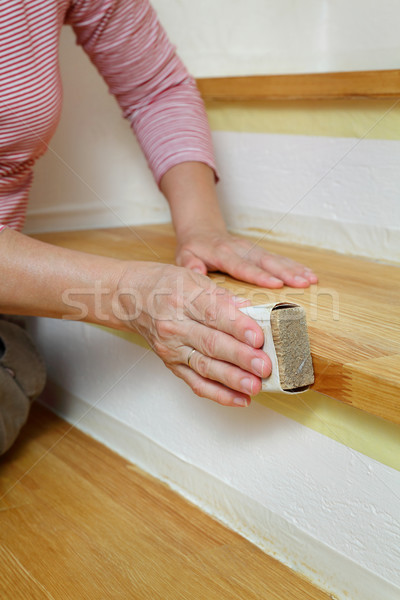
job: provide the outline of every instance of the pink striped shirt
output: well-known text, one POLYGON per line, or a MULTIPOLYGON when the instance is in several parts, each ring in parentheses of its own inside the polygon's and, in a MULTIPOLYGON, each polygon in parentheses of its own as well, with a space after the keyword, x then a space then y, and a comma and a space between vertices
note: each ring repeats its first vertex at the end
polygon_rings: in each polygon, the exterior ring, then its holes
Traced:
POLYGON ((130 122, 158 184, 165 171, 184 161, 201 161, 215 169, 211 140, 205 110, 194 81, 188 74, 161 26, 148 0, 5 0, 0 0, 0 230, 7 226, 20 230, 23 226, 33 174, 32 170, 35 160, 45 152, 57 125, 60 114, 62 95, 58 59, 59 35, 64 22, 73 26, 78 42, 85 50, 107 83, 110 91, 116 97, 124 115, 130 122))

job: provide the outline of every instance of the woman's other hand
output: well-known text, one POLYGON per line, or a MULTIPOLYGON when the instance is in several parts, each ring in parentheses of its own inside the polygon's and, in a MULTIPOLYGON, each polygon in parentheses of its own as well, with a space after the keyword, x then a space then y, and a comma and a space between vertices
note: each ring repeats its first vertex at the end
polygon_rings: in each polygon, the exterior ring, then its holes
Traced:
POLYGON ((268 288, 281 288, 284 284, 297 288, 304 288, 318 281, 317 276, 308 268, 290 259, 266 251, 251 241, 230 235, 227 231, 223 217, 219 208, 216 191, 214 171, 205 164, 193 162, 186 162, 171 168, 161 180, 161 189, 169 202, 178 244, 176 256, 177 264, 203 274, 212 271, 220 271, 226 273, 239 280, 268 288))
POLYGON ((198 231, 178 240, 176 255, 177 264, 203 274, 213 271, 219 271, 225 273, 239 280, 267 288, 281 288, 284 284, 297 288, 305 288, 318 281, 317 276, 308 268, 286 257, 268 252, 249 240, 231 235, 226 232, 215 232, 210 228, 202 232, 198 231))

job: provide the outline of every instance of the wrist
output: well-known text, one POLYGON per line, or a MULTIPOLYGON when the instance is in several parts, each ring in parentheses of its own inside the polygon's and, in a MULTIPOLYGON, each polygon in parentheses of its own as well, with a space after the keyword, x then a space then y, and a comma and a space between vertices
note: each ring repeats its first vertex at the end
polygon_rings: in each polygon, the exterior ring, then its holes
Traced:
POLYGON ((181 228, 177 227, 175 229, 178 247, 187 243, 195 238, 217 238, 226 236, 228 233, 224 221, 218 222, 215 220, 209 218, 202 220, 195 220, 193 223, 187 224, 181 228))
POLYGON ((146 261, 130 261, 124 263, 124 267, 119 276, 116 288, 113 294, 111 311, 112 310, 114 321, 113 327, 122 330, 143 333, 143 327, 146 320, 146 316, 149 311, 149 303, 154 302, 157 297, 155 283, 156 281, 163 289, 163 272, 170 266, 146 261))
POLYGON ((168 201, 170 206, 172 219, 179 244, 201 233, 213 231, 217 235, 226 234, 226 227, 217 199, 214 173, 212 169, 203 163, 187 162, 172 167, 163 177, 161 183, 161 189, 168 201))
POLYGON ((59 284, 55 288, 53 296, 55 301, 60 300, 59 317, 66 320, 78 320, 117 329, 122 329, 123 325, 117 309, 118 297, 118 283, 125 269, 125 261, 116 260, 112 258, 81 254, 81 253, 68 257, 77 259, 76 263, 70 262, 72 278, 68 273, 64 273, 59 284))

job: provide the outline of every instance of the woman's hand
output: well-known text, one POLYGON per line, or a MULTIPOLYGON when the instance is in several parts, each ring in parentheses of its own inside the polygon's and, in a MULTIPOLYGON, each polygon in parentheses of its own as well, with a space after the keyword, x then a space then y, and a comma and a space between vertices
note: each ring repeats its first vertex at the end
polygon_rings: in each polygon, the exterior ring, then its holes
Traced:
POLYGON ((261 378, 270 375, 271 367, 269 358, 261 349, 263 342, 263 332, 256 322, 237 308, 246 305, 224 289, 218 288, 208 277, 180 267, 147 262, 121 261, 53 246, 8 229, 0 234, 0 273, 2 284, 0 288, 0 312, 85 321, 126 331, 135 330, 142 334, 170 370, 185 381, 195 393, 225 405, 244 406, 249 403, 251 394, 257 394, 261 388, 261 378))
POLYGON ((271 365, 269 358, 260 348, 263 343, 263 332, 255 321, 241 312, 238 308, 247 304, 202 275, 179 267, 154 263, 136 263, 128 263, 118 285, 119 305, 117 311, 124 322, 144 336, 153 349, 173 373, 184 380, 197 395, 209 398, 223 405, 246 406, 250 401, 250 395, 259 393, 261 387, 261 378, 270 375, 271 365))
POLYGON ((161 189, 169 202, 178 244, 176 256, 177 264, 207 275, 207 271, 220 271, 228 274, 239 280, 268 288, 281 288, 284 284, 298 288, 304 288, 318 281, 317 276, 308 268, 290 259, 265 251, 256 244, 245 239, 233 236, 228 233, 219 207, 216 193, 214 173, 207 165, 188 161, 171 168, 161 180, 161 189))
POLYGON ((318 281, 317 276, 308 268, 290 259, 266 251, 250 241, 243 238, 233 236, 226 232, 214 232, 210 227, 207 230, 185 235, 179 239, 176 254, 176 260, 177 264, 203 274, 212 271, 221 271, 239 280, 267 288, 281 288, 284 284, 297 288, 305 288, 318 281))

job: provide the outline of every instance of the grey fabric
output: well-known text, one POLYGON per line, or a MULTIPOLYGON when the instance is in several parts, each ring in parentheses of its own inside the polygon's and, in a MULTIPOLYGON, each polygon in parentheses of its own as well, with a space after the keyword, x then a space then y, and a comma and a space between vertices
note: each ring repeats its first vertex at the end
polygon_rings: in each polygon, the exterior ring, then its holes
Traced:
POLYGON ((12 445, 28 416, 31 402, 43 391, 46 379, 45 365, 28 334, 16 324, 6 321, 0 320, 0 450, 1 455, 12 445))
POLYGON ((17 325, 7 321, 0 321, 0 336, 5 348, 4 354, 0 358, 0 365, 9 368, 15 373, 15 377, 17 382, 28 397, 32 400, 36 398, 42 391, 46 380, 46 374, 44 362, 27 332, 17 325))
POLYGON ((14 442, 27 419, 30 407, 30 401, 26 395, 16 382, 12 375, 4 368, 0 366, 0 455, 7 451, 14 442))

